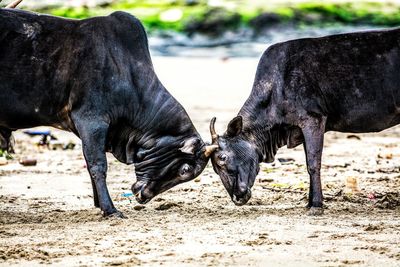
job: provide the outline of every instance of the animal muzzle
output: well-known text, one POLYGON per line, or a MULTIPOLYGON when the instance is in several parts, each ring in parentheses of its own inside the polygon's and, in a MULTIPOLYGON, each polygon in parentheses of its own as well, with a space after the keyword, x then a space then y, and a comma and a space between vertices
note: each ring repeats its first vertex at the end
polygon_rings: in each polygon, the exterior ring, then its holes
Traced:
POLYGON ((251 190, 249 187, 245 186, 239 187, 241 186, 239 186, 232 195, 232 200, 236 206, 241 206, 247 203, 251 197, 251 190))
POLYGON ((145 204, 151 200, 153 196, 151 196, 148 194, 146 194, 146 191, 147 183, 139 181, 136 182, 136 183, 132 185, 132 188, 131 188, 137 202, 141 204, 145 204))

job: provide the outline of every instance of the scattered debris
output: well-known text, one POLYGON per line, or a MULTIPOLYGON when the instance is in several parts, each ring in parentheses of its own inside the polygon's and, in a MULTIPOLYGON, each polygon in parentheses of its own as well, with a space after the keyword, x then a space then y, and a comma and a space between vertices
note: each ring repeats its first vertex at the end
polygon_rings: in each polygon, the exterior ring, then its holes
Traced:
POLYGON ((260 177, 259 182, 264 183, 269 183, 274 181, 274 179, 272 178, 261 178, 260 177))
POLYGON ((271 173, 275 171, 273 168, 264 168, 261 170, 265 173, 271 173))
POLYGON ((357 135, 355 135, 351 134, 353 135, 349 135, 348 134, 347 139, 352 139, 361 140, 361 137, 357 135))
POLYGON ((354 176, 348 176, 346 179, 346 183, 345 192, 348 193, 356 193, 360 192, 358 182, 358 177, 354 176))
POLYGON ((35 166, 37 165, 37 161, 36 159, 22 158, 24 159, 20 159, 19 163, 24 166, 35 166))
POLYGON ((278 160, 281 164, 285 164, 294 162, 296 161, 292 158, 278 158, 278 160))
POLYGON ((146 208, 145 207, 144 205, 143 205, 136 205, 132 208, 135 208, 133 209, 139 211, 146 208))
POLYGON ((66 150, 73 150, 76 146, 76 144, 74 142, 70 141, 65 145, 64 145, 63 149, 66 150))
POLYGON ((394 154, 390 153, 383 155, 379 153, 377 157, 380 159, 393 159, 393 155, 394 154))
POLYGON ((176 203, 170 202, 167 202, 163 203, 159 206, 154 209, 156 210, 160 210, 158 211, 167 210, 173 207, 177 207, 180 206, 176 203))
POLYGON ((281 187, 267 186, 261 185, 262 188, 268 190, 275 192, 283 192, 298 193, 303 194, 306 189, 297 189, 295 190, 290 187, 281 187))
POLYGON ((76 144, 74 142, 70 141, 66 144, 63 142, 56 140, 51 140, 48 146, 50 150, 73 150, 76 146, 76 144))
POLYGON ((384 209, 395 209, 395 208, 400 206, 400 192, 388 192, 383 194, 375 193, 375 195, 377 200, 375 204, 376 207, 384 209))
POLYGON ((373 225, 369 224, 368 226, 364 228, 364 231, 370 231, 381 230, 381 227, 377 225, 373 225))
POLYGON ((389 174, 394 173, 398 173, 400 171, 400 167, 396 166, 396 167, 383 168, 379 168, 375 171, 377 172, 389 174))
POLYGON ((123 197, 132 197, 133 195, 133 193, 124 193, 120 195, 123 197))
POLYGON ((52 150, 63 149, 64 145, 61 141, 55 140, 49 140, 51 141, 47 144, 49 149, 52 150))
POLYGON ((47 146, 49 146, 50 141, 53 140, 59 140, 53 135, 52 135, 50 130, 25 130, 24 133, 32 137, 35 136, 42 136, 42 138, 38 145, 47 146))

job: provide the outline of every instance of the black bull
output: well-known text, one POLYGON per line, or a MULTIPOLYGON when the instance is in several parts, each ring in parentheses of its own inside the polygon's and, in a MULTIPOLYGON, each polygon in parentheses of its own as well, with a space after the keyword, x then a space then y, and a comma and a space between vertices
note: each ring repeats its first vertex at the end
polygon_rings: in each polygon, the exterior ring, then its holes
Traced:
POLYGON ((183 107, 175 100, 163 86, 155 74, 148 49, 147 38, 143 26, 135 17, 123 12, 116 12, 106 17, 99 17, 83 20, 70 20, 11 9, 0 9, 0 140, 2 148, 11 149, 10 141, 12 131, 23 128, 45 125, 71 131, 82 139, 83 151, 92 182, 95 206, 100 207, 104 215, 124 216, 113 205, 106 184, 107 161, 105 152, 111 152, 120 161, 127 164, 135 164, 137 181, 132 187, 138 201, 144 203, 156 195, 178 184, 192 179, 199 175, 206 165, 210 154, 183 107))
POLYGON ((380 131, 398 124, 400 120, 400 29, 385 30, 334 35, 325 37, 294 40, 274 45, 267 49, 260 60, 251 94, 236 117, 229 123, 226 133, 221 137, 215 133, 213 120, 210 128, 214 143, 220 147, 212 156, 214 170, 219 174, 233 201, 239 205, 246 203, 251 195, 250 189, 259 170, 259 162, 272 162, 277 150, 284 145, 291 148, 303 143, 306 155, 307 170, 310 176, 309 205, 311 214, 318 214, 322 212, 323 199, 320 176, 324 132, 334 131, 360 133, 380 131))

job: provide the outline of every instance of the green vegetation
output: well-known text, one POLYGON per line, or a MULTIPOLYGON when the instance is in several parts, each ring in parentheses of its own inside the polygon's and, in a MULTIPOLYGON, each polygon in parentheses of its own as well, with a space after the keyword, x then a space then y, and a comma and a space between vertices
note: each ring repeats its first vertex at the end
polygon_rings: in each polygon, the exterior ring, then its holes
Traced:
POLYGON ((7 151, 0 149, 0 157, 4 157, 9 160, 14 158, 12 156, 12 155, 7 152, 7 151))
POLYGON ((169 30, 180 31, 189 33, 198 32, 217 34, 229 29, 235 29, 241 27, 263 28, 280 23, 289 23, 303 25, 325 25, 334 23, 347 24, 363 24, 387 26, 400 25, 400 5, 377 2, 363 2, 333 3, 328 1, 324 2, 315 2, 284 4, 278 1, 238 1, 228 0, 218 1, 219 5, 209 6, 206 0, 163 0, 159 1, 151 0, 121 0, 109 5, 92 8, 81 7, 77 8, 53 7, 38 11, 60 16, 78 19, 101 15, 106 15, 116 10, 124 10, 138 17, 144 24, 148 30, 169 30))

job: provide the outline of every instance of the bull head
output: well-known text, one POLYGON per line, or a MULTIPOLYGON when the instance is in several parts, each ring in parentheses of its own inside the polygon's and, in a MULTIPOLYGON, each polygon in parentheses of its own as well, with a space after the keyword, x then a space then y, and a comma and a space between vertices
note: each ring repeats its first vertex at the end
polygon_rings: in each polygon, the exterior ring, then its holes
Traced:
POLYGON ((162 141, 158 143, 152 148, 146 151, 140 151, 140 159, 135 165, 137 179, 136 183, 132 185, 132 190, 138 202, 143 204, 146 203, 155 196, 178 184, 192 180, 199 175, 203 171, 207 164, 211 154, 219 147, 215 145, 206 145, 198 135, 185 140, 184 142, 177 144, 178 148, 174 149, 170 139, 166 139, 166 144, 162 141), (153 167, 156 165, 158 168, 153 167))
POLYGON ((236 205, 243 205, 251 198, 251 191, 250 189, 254 183, 257 174, 259 170, 259 165, 260 159, 258 155, 257 149, 242 132, 243 125, 242 116, 237 116, 230 122, 224 135, 218 136, 215 130, 215 116, 210 123, 210 130, 212 141, 212 145, 217 147, 219 149, 212 154, 211 159, 214 171, 219 175, 225 188, 236 205))

